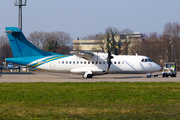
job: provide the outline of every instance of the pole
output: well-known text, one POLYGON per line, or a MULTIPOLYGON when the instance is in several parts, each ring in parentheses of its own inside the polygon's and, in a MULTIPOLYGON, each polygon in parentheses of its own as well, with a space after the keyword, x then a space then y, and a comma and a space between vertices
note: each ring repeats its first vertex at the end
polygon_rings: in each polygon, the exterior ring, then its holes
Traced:
POLYGON ((18 26, 22 31, 22 0, 19 0, 19 26, 18 26))

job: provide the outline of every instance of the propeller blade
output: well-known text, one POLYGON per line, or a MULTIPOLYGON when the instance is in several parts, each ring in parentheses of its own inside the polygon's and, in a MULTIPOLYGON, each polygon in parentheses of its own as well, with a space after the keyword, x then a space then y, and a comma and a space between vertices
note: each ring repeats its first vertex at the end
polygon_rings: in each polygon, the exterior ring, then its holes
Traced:
MULTIPOLYGON (((112 45, 109 45, 108 52, 108 59, 107 57, 108 69, 107 70, 108 72, 112 63, 111 60, 113 57, 112 55, 111 57, 111 47, 110 46, 112 45)), ((109 44, 110 44, 110 43, 109 42, 109 44)))
POLYGON ((110 58, 108 61, 108 68, 107 70, 108 72, 112 63, 110 58))

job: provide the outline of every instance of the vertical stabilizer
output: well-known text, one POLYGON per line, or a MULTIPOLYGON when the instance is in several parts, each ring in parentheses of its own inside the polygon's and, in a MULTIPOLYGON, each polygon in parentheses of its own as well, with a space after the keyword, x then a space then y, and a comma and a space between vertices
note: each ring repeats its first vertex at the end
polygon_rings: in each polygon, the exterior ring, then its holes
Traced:
POLYGON ((23 57, 38 56, 44 56, 51 55, 51 53, 41 50, 28 41, 25 37, 20 29, 16 27, 6 27, 6 29, 5 27, 6 31, 9 41, 13 54, 13 55, 15 58, 19 57, 23 57))

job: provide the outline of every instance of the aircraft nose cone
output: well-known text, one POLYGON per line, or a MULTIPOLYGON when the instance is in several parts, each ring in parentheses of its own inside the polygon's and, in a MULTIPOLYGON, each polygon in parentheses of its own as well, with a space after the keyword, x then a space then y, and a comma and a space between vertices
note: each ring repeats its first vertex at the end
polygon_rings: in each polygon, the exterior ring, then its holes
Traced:
POLYGON ((161 66, 157 65, 156 67, 157 71, 161 70, 161 66))

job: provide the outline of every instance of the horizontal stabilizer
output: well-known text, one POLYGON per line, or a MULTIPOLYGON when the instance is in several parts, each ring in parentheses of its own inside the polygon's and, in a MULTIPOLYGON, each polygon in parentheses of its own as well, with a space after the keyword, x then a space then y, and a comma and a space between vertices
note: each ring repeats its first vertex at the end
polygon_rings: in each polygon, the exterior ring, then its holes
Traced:
POLYGON ((16 33, 20 32, 18 33, 22 32, 18 29, 11 29, 13 30, 8 30, 4 32, 10 34, 11 33, 15 33, 16 31, 16 33))

